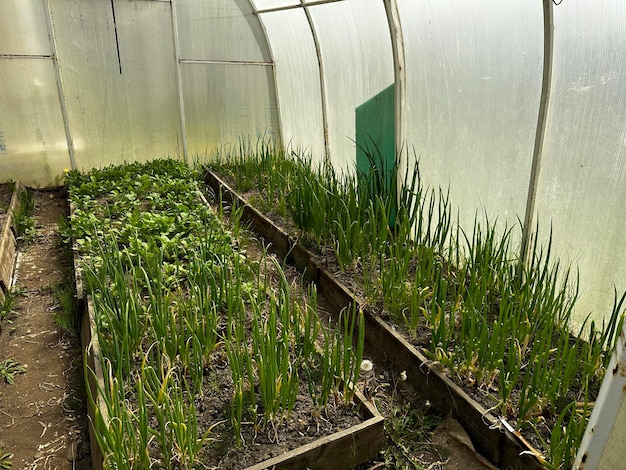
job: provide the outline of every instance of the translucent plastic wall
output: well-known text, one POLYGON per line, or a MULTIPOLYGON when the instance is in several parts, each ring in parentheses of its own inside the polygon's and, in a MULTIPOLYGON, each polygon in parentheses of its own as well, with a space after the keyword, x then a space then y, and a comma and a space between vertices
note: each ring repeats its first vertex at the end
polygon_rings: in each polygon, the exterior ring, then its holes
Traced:
POLYGON ((0 181, 25 179, 32 185, 45 185, 56 179, 60 180, 64 168, 71 166, 59 97, 53 52, 53 48, 48 39, 49 26, 45 4, 37 0, 3 0, 0 4, 0 181))
POLYGON ((607 0, 599 3, 580 0, 569 0, 554 8, 554 42, 553 79, 544 149, 536 202, 537 218, 546 228, 551 221, 556 254, 580 268, 581 300, 576 316, 580 322, 589 311, 599 314, 610 309, 613 295, 613 282, 622 290, 626 288, 626 233, 624 225, 626 190, 626 8, 622 0, 607 0))
POLYGON ((355 166, 355 109, 393 83, 393 61, 388 27, 383 3, 378 0, 347 0, 327 3, 274 0, 255 0, 255 4, 265 28, 274 54, 283 140, 294 148, 304 149, 318 159, 325 155, 339 171, 353 171, 355 166))
POLYGON ((176 155, 181 132, 178 114, 175 59, 172 37, 172 21, 169 2, 109 2, 98 0, 57 0, 51 2, 54 31, 63 83, 69 125, 77 167, 82 169, 129 161, 145 161, 159 156, 176 155))
POLYGON ((128 161, 139 161, 168 156, 191 160, 246 141, 278 136, 278 121, 272 63, 264 33, 247 0, 7 0, 0 3, 0 180, 19 179, 29 186, 49 186, 61 183, 64 169, 73 167, 84 169, 128 161))
POLYGON ((337 169, 345 171, 353 171, 355 163, 355 111, 357 107, 379 93, 393 83, 393 62, 388 26, 382 1, 374 0, 350 0, 311 8, 311 16, 319 37, 328 109, 328 138, 330 153, 330 160, 337 169))
POLYGON ((322 90, 320 80, 319 66, 315 43, 304 9, 291 9, 283 11, 262 14, 261 19, 271 42, 276 74, 277 96, 280 112, 280 126, 285 144, 295 151, 306 153, 320 161, 325 154, 324 121, 322 111, 322 90))
MULTIPOLYGON (((407 66, 403 137, 409 148, 414 148, 420 159, 423 178, 428 185, 449 187, 452 205, 459 208, 461 226, 470 228, 476 212, 484 209, 488 217, 512 225, 526 213, 542 86, 544 36, 542 2, 507 0, 483 1, 478 9, 470 0, 425 1, 399 0, 407 66)), ((626 77, 623 70, 626 63, 626 10, 619 0, 599 3, 569 0, 553 6, 553 52, 546 132, 537 167, 537 186, 530 196, 533 201, 531 223, 539 228, 539 237, 545 245, 552 229, 553 255, 580 275, 580 295, 573 326, 580 325, 590 311, 598 321, 612 309, 614 282, 621 291, 626 287, 626 236, 623 230, 626 170, 626 77)))
POLYGON ((543 38, 542 3, 514 0, 489 0, 481 2, 479 7, 472 0, 438 0, 424 1, 400 0, 399 5, 405 42, 407 69, 407 109, 405 113, 404 138, 410 151, 418 156, 424 181, 427 186, 449 188, 452 206, 459 209, 460 224, 467 230, 472 230, 475 217, 482 218, 483 209, 492 221, 510 225, 524 218, 541 90, 543 38))
POLYGON ((277 132, 278 119, 271 57, 265 36, 258 19, 254 14, 249 0, 186 0, 175 2, 178 22, 181 77, 187 146, 192 159, 213 153, 223 147, 230 151, 242 141, 246 142, 279 137, 277 132))

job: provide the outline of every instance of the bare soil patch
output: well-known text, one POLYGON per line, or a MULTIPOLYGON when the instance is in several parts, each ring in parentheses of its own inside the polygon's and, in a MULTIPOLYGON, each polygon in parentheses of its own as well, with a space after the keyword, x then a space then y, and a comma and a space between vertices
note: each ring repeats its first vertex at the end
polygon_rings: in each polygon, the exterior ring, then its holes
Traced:
POLYGON ((25 372, 16 374, 12 385, 0 377, 0 452, 14 455, 9 459, 15 469, 71 469, 86 470, 91 468, 80 341, 76 334, 64 330, 55 323, 55 315, 62 308, 54 290, 69 282, 72 261, 68 251, 60 242, 57 223, 67 215, 67 202, 62 191, 37 191, 34 195, 35 207, 33 215, 36 221, 36 236, 30 244, 19 246, 13 281, 14 305, 0 332, 0 362, 10 359, 26 368, 25 372))

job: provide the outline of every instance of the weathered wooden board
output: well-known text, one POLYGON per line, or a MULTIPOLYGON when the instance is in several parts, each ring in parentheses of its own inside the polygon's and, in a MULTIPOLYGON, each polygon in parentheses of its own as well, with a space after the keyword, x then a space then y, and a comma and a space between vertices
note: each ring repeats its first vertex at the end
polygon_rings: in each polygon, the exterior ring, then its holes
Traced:
POLYGON ((368 419, 362 423, 343 431, 339 431, 276 457, 247 468, 246 470, 299 470, 303 469, 322 470, 349 470, 375 457, 383 446, 384 426, 384 418, 367 401, 363 395, 357 391, 355 399, 360 405, 363 413, 368 419))
MULTIPOLYGON (((386 356, 399 371, 406 371, 409 382, 442 413, 452 413, 470 436, 477 450, 494 464, 502 468, 529 469, 545 468, 533 454, 533 450, 523 445, 518 438, 503 427, 497 418, 472 399, 419 351, 388 325, 362 304, 366 326, 366 345, 385 352, 386 356)), ((313 254, 300 245, 286 233, 274 225, 272 221, 252 207, 220 178, 215 173, 208 171, 205 176, 205 182, 217 194, 221 194, 223 199, 243 206, 246 219, 251 222, 253 230, 265 238, 278 255, 284 256, 299 269, 305 271, 308 279, 315 281, 319 292, 327 298, 338 312, 350 306, 351 302, 360 300, 330 273, 316 262, 313 254)))
MULTIPOLYGON (((99 390, 104 390, 104 380, 100 359, 100 351, 97 336, 94 334, 96 325, 93 315, 93 309, 91 296, 87 296, 86 302, 81 303, 83 308, 81 318, 81 342, 84 360, 88 368, 86 385, 89 387, 89 392, 99 405, 98 406, 100 413, 106 413, 103 405, 100 405, 99 390)), ((97 438, 93 424, 96 417, 96 409, 91 400, 87 399, 87 406, 88 414, 90 419, 89 428, 92 470, 103 470, 104 457, 101 450, 97 442, 97 438)))
POLYGON ((16 183, 9 207, 0 232, 0 300, 4 299, 5 294, 9 291, 10 286, 16 247, 16 241, 14 221, 14 213, 19 208, 20 202, 20 195, 25 189, 19 182, 16 183))
POLYGON ((6 230, 3 230, 0 236, 0 299, 4 298, 5 293, 7 293, 10 287, 10 281, 12 273, 14 257, 15 255, 16 241, 12 231, 10 229, 6 230))
MULTIPOLYGON (((83 310, 85 306, 85 296, 83 280, 80 264, 80 259, 79 250, 76 244, 76 240, 73 240, 72 245, 73 261, 75 277, 76 289, 76 294, 80 309, 83 310)), ((70 217, 74 212, 75 208, 70 196, 69 206, 70 212, 70 217)))

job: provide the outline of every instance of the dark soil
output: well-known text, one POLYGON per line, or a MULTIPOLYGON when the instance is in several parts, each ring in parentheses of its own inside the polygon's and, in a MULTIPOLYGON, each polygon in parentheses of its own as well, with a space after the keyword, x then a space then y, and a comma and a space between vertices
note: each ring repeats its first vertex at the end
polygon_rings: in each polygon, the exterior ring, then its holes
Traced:
MULTIPOLYGON (((60 242, 57 223, 67 215, 67 201, 60 191, 39 191, 34 194, 35 207, 33 216, 36 220, 36 236, 28 245, 18 244, 18 254, 13 280, 14 304, 8 318, 3 322, 0 337, 0 362, 10 359, 26 368, 26 372, 15 374, 13 385, 0 377, 0 454, 13 454, 9 460, 15 469, 78 469, 86 470, 91 468, 80 341, 75 332, 62 329, 55 321, 55 316, 62 310, 55 292, 56 288, 69 285, 72 258, 60 242)), ((0 190, 0 202, 3 194, 0 190)))
POLYGON ((232 395, 232 382, 229 370, 225 368, 213 371, 205 387, 204 398, 196 399, 196 411, 199 423, 202 429, 221 421, 211 434, 217 438, 204 448, 200 460, 205 466, 229 470, 242 469, 277 456, 335 432, 349 428, 362 422, 354 405, 346 407, 341 400, 336 406, 331 405, 319 416, 315 416, 315 410, 307 390, 307 384, 302 382, 294 410, 283 422, 275 425, 270 424, 264 427, 256 427, 250 422, 242 427, 242 435, 245 445, 242 449, 233 446, 235 440, 229 420, 230 414, 230 403, 232 395))
MULTIPOLYGON (((232 380, 226 357, 217 357, 211 362, 217 365, 204 380, 203 397, 197 397, 195 403, 197 418, 200 429, 206 429, 218 422, 209 436, 210 445, 205 445, 199 460, 209 468, 217 468, 227 470, 239 470, 280 455, 321 438, 357 425, 364 421, 356 405, 352 403, 346 405, 341 397, 320 413, 315 407, 309 394, 307 380, 301 380, 298 397, 294 409, 290 415, 276 423, 270 423, 264 426, 253 425, 251 416, 242 427, 242 436, 243 447, 234 446, 235 438, 230 421, 230 404, 234 391, 232 380)), ((265 252, 258 240, 244 234, 237 244, 244 249, 249 262, 260 263, 265 252)), ((287 265, 283 269, 290 287, 300 286, 300 273, 294 268, 287 265)), ((274 263, 266 262, 266 274, 276 288, 279 282, 279 275, 274 263)), ((322 317, 329 316, 319 304, 318 314, 322 317)), ((276 258, 273 254, 267 252, 267 256, 276 258)))

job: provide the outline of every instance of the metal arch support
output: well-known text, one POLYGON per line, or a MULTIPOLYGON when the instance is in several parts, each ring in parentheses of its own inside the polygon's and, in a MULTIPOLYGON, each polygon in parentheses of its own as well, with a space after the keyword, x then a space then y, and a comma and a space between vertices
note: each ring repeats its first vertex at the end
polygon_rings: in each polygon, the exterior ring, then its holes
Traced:
MULTIPOLYGON (((405 48, 397 0, 384 0, 387 19, 389 26, 394 66, 394 131, 395 149, 396 153, 395 157, 398 164, 398 178, 405 174, 406 165, 409 163, 401 157, 404 144, 404 112, 406 108, 406 61, 405 48)), ((403 181, 397 181, 401 185, 403 181)))
POLYGON ((534 220, 538 181, 540 176, 542 155, 550 98, 552 82, 554 21, 553 20, 553 0, 542 0, 543 5, 544 42, 542 87, 535 139, 531 171, 528 190, 521 244, 520 258, 523 262, 527 262, 531 243, 532 232, 531 228, 534 220))
POLYGON ((623 437, 626 426, 626 321, 618 338, 608 366, 594 407, 573 466, 575 470, 585 470, 623 468, 625 452, 623 444, 623 437))
POLYGON ((318 62, 320 85, 321 100, 322 114, 325 162, 330 164, 330 147, 328 129, 328 116, 327 95, 326 90, 324 68, 319 39, 313 20, 310 13, 309 7, 303 0, 299 0, 305 13, 312 35, 316 52, 318 62))
POLYGON ((279 7, 269 8, 258 10, 254 13, 258 14, 274 12, 278 11, 282 11, 300 8, 327 4, 332 3, 340 2, 346 0, 317 0, 313 1, 309 1, 305 4, 302 0, 300 4, 288 5, 279 7))
POLYGON ((255 14, 259 15, 267 13, 289 10, 298 8, 302 8, 305 14, 312 36, 317 57, 319 73, 322 116, 323 135, 324 143, 324 157, 326 163, 330 163, 330 147, 328 131, 329 127, 328 120, 328 115, 327 96, 325 83, 324 66, 321 53, 321 49, 318 35, 312 18, 310 12, 310 7, 339 2, 346 0, 318 0, 305 3, 305 0, 300 0, 299 4, 265 9, 255 10, 255 14))
MULTIPOLYGON (((266 43, 270 52, 272 58, 271 63, 236 61, 217 61, 197 60, 182 59, 180 51, 180 44, 178 26, 178 18, 176 4, 177 0, 167 0, 171 6, 173 36, 175 53, 177 83, 181 131, 181 136, 184 161, 189 164, 190 162, 188 150, 186 123, 184 99, 184 93, 182 79, 181 64, 186 63, 234 63, 246 65, 271 66, 273 71, 274 85, 274 92, 278 105, 278 98, 276 76, 276 70, 271 45, 267 38, 267 34, 263 22, 259 19, 260 24, 264 34, 266 43)), ((278 132, 282 142, 282 127, 280 119, 280 109, 277 105, 278 120, 279 126, 278 132)), ((256 11, 253 0, 247 0, 250 5, 251 12, 256 13, 256 11)))
POLYGON ((188 153, 186 123, 184 100, 184 94, 182 81, 180 45, 178 30, 178 19, 176 5, 177 0, 171 0, 170 5, 172 20, 172 29, 176 67, 177 92, 179 108, 183 157, 185 163, 190 164, 188 153))
POLYGON ((57 89, 67 143, 71 168, 76 170, 77 166, 75 156, 75 151, 69 121, 67 106, 63 84, 62 75, 59 64, 57 52, 56 40, 54 32, 54 27, 50 0, 45 0, 46 18, 49 39, 52 50, 52 54, 53 66, 55 74, 57 89))
POLYGON ((276 100, 276 108, 278 127, 278 134, 281 145, 285 141, 283 133, 282 117, 278 89, 277 72, 275 64, 274 51, 271 43, 268 39, 267 31, 264 23, 260 15, 259 15, 253 0, 248 0, 250 4, 251 10, 257 17, 264 35, 268 48, 270 54, 271 62, 274 91, 274 95, 276 100))

